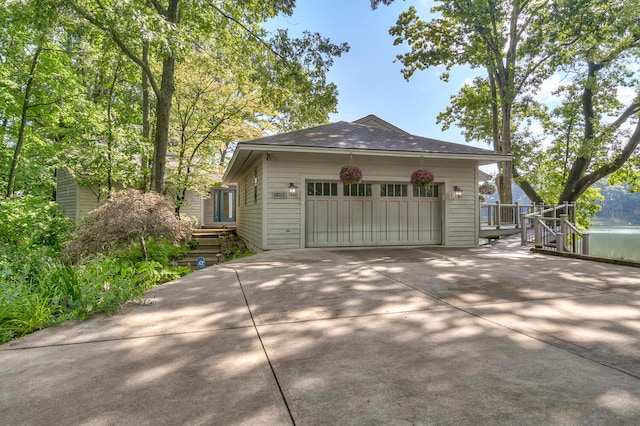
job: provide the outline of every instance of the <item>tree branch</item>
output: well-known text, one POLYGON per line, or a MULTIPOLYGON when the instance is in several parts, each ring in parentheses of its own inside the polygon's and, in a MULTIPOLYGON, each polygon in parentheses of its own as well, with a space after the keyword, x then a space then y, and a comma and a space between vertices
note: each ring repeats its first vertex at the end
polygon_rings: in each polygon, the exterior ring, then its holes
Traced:
POLYGON ((621 152, 608 163, 599 168, 578 180, 575 185, 580 194, 595 182, 620 169, 631 156, 640 144, 640 121, 637 122, 634 132, 621 152))
POLYGON ((221 15, 225 18, 235 23, 239 26, 253 38, 266 47, 270 51, 274 54, 281 59, 286 61, 286 58, 280 55, 280 53, 275 51, 271 45, 265 41, 242 22, 232 16, 228 14, 210 1, 208 1, 208 4, 221 15))
MULTIPOLYGON (((84 19, 96 27, 109 35, 109 36, 120 49, 124 55, 128 57, 133 62, 140 67, 147 76, 149 83, 157 96, 160 96, 160 89, 150 68, 143 60, 132 52, 113 30, 111 27, 101 22, 94 16, 77 5, 77 2, 69 2, 69 5, 84 19)), ((100 2, 97 3, 101 6, 100 2)))
POLYGON ((166 16, 167 12, 167 8, 166 10, 161 4, 159 4, 157 0, 149 0, 158 13, 164 16, 166 16))

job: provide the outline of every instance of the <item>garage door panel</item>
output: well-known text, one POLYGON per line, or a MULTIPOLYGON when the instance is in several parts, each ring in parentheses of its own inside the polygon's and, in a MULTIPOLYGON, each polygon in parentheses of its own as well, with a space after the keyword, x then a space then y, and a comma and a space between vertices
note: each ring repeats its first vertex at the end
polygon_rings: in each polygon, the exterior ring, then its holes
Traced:
POLYGON ((378 235, 379 237, 378 241, 382 244, 385 243, 405 243, 410 241, 409 222, 409 202, 406 200, 383 200, 379 201, 379 209, 377 209, 380 213, 378 220, 380 227, 378 235))
POLYGON ((335 245, 339 243, 338 210, 339 204, 337 200, 311 200, 307 203, 306 218, 306 234, 307 242, 319 244, 328 244, 335 245))
POLYGON ((349 245, 356 245, 361 244, 363 245, 372 244, 374 240, 373 235, 373 202, 370 200, 350 200, 343 201, 344 207, 342 221, 344 225, 344 230, 345 242, 349 245))
POLYGON ((427 201, 419 201, 415 203, 414 211, 416 212, 414 234, 416 237, 417 241, 434 244, 441 244, 441 202, 438 200, 429 200, 427 201))

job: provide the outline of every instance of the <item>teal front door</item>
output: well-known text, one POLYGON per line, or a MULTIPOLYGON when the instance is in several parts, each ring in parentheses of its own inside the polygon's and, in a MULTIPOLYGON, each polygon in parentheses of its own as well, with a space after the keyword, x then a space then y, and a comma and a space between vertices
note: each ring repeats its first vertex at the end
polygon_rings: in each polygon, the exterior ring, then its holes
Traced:
POLYGON ((233 189, 214 189, 213 195, 214 205, 214 222, 236 222, 236 214, 235 199, 236 191, 233 189))

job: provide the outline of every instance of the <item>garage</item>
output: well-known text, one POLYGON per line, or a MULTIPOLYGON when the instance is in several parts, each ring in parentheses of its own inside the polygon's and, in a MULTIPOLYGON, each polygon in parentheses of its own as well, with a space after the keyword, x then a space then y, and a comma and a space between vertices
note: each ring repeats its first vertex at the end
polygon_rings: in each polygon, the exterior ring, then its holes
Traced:
POLYGON ((237 233, 254 250, 270 250, 303 248, 422 245, 465 246, 478 245, 480 209, 478 194, 481 166, 498 162, 505 164, 511 161, 511 156, 479 148, 410 134, 377 117, 371 115, 352 122, 337 122, 239 143, 223 178, 224 182, 237 187, 237 233), (429 173, 432 177, 426 190, 410 183, 415 172, 429 173), (346 165, 359 169, 358 179, 346 179, 341 172, 346 165))
POLYGON ((332 181, 306 181, 305 218, 305 239, 307 247, 330 247, 433 244, 442 244, 442 205, 440 185, 435 184, 426 189, 422 189, 407 183, 389 182, 364 183, 347 185, 332 181))

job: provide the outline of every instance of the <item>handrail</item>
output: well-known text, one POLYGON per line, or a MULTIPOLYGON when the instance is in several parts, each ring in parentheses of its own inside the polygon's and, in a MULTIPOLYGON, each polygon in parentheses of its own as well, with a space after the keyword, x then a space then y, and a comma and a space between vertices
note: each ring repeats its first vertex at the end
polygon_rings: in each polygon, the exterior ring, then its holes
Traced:
POLYGON ((558 251, 570 251, 575 253, 588 254, 589 250, 589 234, 581 232, 575 225, 575 204, 563 203, 563 204, 539 211, 526 214, 522 214, 521 221, 523 225, 522 229, 521 238, 522 244, 534 243, 536 248, 545 248, 554 247, 558 251), (533 232, 530 232, 527 224, 530 224, 533 232), (573 223, 569 218, 572 212, 573 223), (557 215, 562 209, 564 213, 557 215), (552 216, 546 216, 552 213, 552 216))

